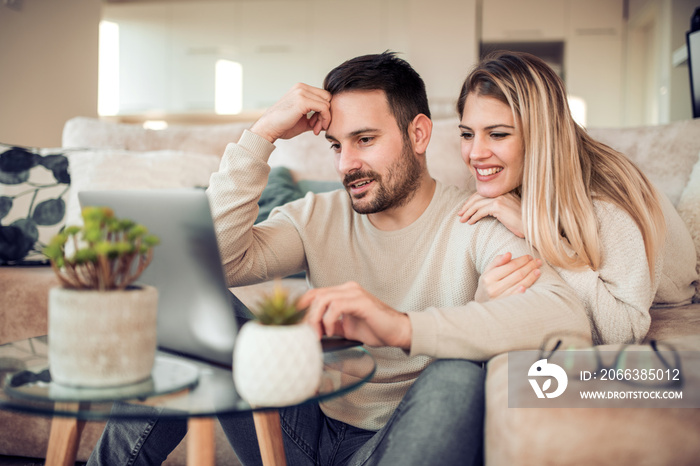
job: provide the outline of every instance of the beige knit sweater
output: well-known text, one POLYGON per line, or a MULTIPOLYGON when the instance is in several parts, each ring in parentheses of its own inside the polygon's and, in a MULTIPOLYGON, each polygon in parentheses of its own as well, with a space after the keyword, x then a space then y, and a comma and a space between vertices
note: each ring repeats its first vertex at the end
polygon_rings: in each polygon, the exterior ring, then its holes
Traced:
POLYGON ((585 306, 591 321, 594 342, 599 344, 626 343, 640 342, 647 334, 651 320, 649 312, 651 305, 676 305, 690 302, 695 291, 693 281, 697 279, 695 247, 687 228, 670 201, 662 194, 661 203, 666 222, 666 232, 665 243, 656 262, 655 281, 651 281, 643 240, 639 229, 627 212, 609 202, 599 201, 594 202, 601 242, 603 262, 598 270, 594 271, 589 268, 576 270, 556 269, 575 291, 585 306))
POLYGON ((542 276, 526 293, 481 304, 472 301, 480 274, 496 255, 509 251, 516 257, 530 252, 525 242, 512 234, 496 220, 483 220, 474 225, 459 223, 457 211, 469 194, 438 183, 433 199, 423 214, 412 225, 397 231, 381 231, 374 228, 368 218, 353 211, 346 193, 342 190, 318 195, 313 194, 275 210, 267 221, 253 225, 257 215, 257 201, 266 184, 269 171, 267 160, 275 146, 247 131, 238 143, 227 146, 219 172, 212 175, 208 192, 226 275, 229 286, 244 285, 306 270, 309 284, 314 287, 333 286, 353 280, 393 308, 410 315, 413 333, 410 355, 398 348, 367 348, 377 360, 378 369, 372 381, 346 396, 323 403, 321 408, 331 417, 367 430, 377 430, 384 425, 414 380, 433 358, 464 358, 482 361, 509 350, 538 348, 545 335, 569 332, 590 335, 590 327, 583 307, 572 291, 551 268, 544 267, 542 276))

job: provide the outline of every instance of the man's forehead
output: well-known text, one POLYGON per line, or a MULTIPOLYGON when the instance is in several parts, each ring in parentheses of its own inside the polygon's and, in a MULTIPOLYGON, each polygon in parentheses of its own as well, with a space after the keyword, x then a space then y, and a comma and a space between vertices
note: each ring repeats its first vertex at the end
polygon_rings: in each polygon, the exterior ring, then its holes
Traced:
POLYGON ((361 132, 378 131, 389 128, 399 128, 389 106, 385 92, 381 90, 356 90, 347 91, 334 95, 331 100, 331 121, 325 137, 334 139, 356 135, 361 132))
POLYGON ((330 101, 331 107, 331 112, 336 111, 342 111, 350 107, 355 109, 359 107, 365 108, 369 104, 377 109, 381 108, 387 111, 390 111, 388 99, 385 92, 380 89, 375 90, 354 90, 341 92, 332 96, 330 101))

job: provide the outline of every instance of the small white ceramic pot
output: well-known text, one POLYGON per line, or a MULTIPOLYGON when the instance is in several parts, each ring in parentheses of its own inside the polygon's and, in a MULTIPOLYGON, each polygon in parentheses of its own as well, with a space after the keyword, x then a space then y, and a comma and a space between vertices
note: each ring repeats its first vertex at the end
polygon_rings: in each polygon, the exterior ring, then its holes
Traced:
POLYGON ((319 339, 310 326, 304 323, 290 326, 265 326, 253 320, 244 324, 237 336, 233 356, 233 375, 236 388, 241 397, 253 406, 279 407, 300 403, 316 394, 321 380, 323 357, 319 339))
POLYGON ((48 335, 49 341, 49 368, 53 382, 64 385, 82 387, 108 387, 124 385, 145 380, 150 376, 153 367, 157 342, 157 314, 158 292, 153 286, 140 286, 121 291, 106 291, 78 290, 59 287, 52 288, 49 293, 48 335))

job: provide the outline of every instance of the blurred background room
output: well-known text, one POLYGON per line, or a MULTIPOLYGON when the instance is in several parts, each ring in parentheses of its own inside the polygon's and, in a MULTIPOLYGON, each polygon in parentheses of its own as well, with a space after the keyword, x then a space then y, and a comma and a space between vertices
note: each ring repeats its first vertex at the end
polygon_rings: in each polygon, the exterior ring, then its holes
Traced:
POLYGON ((692 118, 685 35, 698 0, 431 0, 83 0, 1 0, 0 9, 0 140, 16 144, 58 147, 64 122, 73 116, 99 116, 117 121, 145 123, 155 128, 174 123, 214 123, 253 119, 298 81, 320 86, 327 70, 356 55, 392 50, 401 53, 418 71, 426 82, 434 118, 456 118, 454 104, 463 78, 483 53, 500 48, 529 51, 545 59, 565 80, 578 121, 589 127, 619 127, 662 124, 692 118))

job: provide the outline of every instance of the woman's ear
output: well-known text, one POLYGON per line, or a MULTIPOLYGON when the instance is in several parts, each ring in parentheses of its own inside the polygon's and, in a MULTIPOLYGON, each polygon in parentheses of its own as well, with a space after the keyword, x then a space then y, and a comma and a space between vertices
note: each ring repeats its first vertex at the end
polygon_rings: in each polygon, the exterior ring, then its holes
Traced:
POLYGON ((432 120, 424 114, 418 114, 414 119, 409 127, 409 133, 415 154, 425 154, 428 144, 429 144, 432 132, 432 120))

